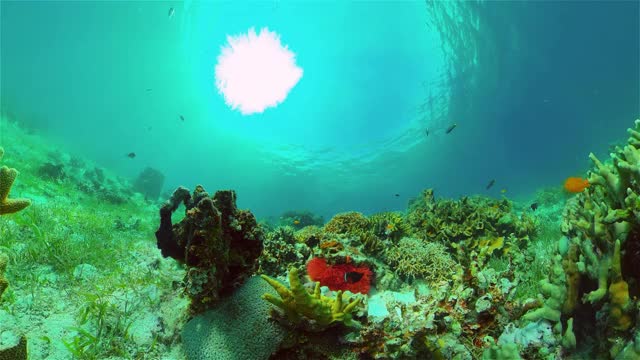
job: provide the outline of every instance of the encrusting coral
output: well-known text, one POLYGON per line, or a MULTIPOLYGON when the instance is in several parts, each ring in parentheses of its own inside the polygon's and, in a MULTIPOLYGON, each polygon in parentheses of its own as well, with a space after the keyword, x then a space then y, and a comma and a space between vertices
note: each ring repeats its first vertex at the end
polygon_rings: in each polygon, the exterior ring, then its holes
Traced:
MULTIPOLYGON (((24 209, 31 204, 31 201, 27 199, 9 199, 8 196, 12 186, 19 172, 14 168, 9 168, 3 165, 0 169, 0 215, 3 215, 17 212, 24 209)), ((0 159, 1 161, 4 154, 4 149, 0 146, 0 159)))
POLYGON ((262 298, 274 305, 282 311, 285 319, 296 326, 304 326, 307 330, 314 331, 322 331, 333 325, 341 323, 348 326, 358 326, 358 323, 353 320, 351 314, 360 303, 359 298, 348 303, 343 300, 343 295, 342 291, 337 291, 335 299, 321 295, 320 282, 316 283, 312 293, 308 292, 300 280, 297 269, 293 268, 289 271, 289 277, 290 289, 278 281, 265 275, 260 276, 271 285, 276 290, 280 297, 279 298, 267 293, 262 298))

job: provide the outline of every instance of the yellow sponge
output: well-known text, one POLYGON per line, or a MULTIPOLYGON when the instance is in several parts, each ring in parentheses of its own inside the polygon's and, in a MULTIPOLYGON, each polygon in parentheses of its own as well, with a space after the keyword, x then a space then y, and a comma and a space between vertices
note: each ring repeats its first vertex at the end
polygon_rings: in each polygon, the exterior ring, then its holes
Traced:
POLYGON ((278 298, 270 294, 264 294, 263 298, 283 311, 286 318, 294 324, 300 324, 304 319, 312 321, 316 326, 316 330, 322 330, 336 323, 343 323, 348 326, 357 326, 358 324, 352 320, 351 313, 360 303, 359 299, 347 303, 343 301, 342 291, 338 291, 335 298, 326 297, 321 295, 320 286, 320 282, 316 283, 315 287, 312 293, 308 292, 304 287, 300 280, 297 270, 293 267, 289 273, 289 277, 290 289, 278 281, 265 275, 260 276, 271 285, 281 297, 278 298))

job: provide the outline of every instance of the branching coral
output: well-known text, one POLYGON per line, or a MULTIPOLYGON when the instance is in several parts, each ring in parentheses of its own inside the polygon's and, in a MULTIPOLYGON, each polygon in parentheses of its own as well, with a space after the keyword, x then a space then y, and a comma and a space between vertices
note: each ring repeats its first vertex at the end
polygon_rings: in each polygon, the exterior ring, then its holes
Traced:
MULTIPOLYGON (((591 306, 582 306, 583 311, 598 311, 592 317, 608 320, 607 326, 597 328, 595 337, 608 339, 611 345, 608 356, 615 357, 621 350, 620 344, 624 344, 628 329, 636 325, 635 312, 638 305, 636 298, 629 295, 640 293, 640 284, 632 264, 638 260, 633 258, 640 248, 640 143, 640 120, 636 120, 633 129, 628 129, 629 137, 624 147, 616 147, 610 161, 602 162, 592 153, 588 156, 594 164, 587 181, 592 185, 568 201, 563 216, 562 230, 569 242, 568 250, 565 240, 562 262, 564 278, 549 281, 557 286, 554 292, 558 297, 546 309, 554 308, 552 320, 559 319, 560 310, 565 316, 571 316, 582 304, 578 303, 578 299, 591 306), (598 284, 598 288, 587 293, 580 285, 582 279, 598 284), (566 295, 563 306, 557 309, 556 303, 561 293, 566 295)), ((575 317, 577 330, 589 325, 578 322, 586 316, 575 317)), ((533 320, 536 316, 527 313, 525 319, 533 320)), ((563 342, 573 346, 574 340, 563 342)))
POLYGON ((437 282, 446 279, 452 275, 455 270, 457 264, 446 251, 446 247, 440 243, 432 242, 425 242, 419 239, 413 238, 402 238, 396 246, 389 248, 386 253, 387 260, 396 270, 401 275, 409 279, 423 278, 429 282, 437 282))
POLYGON ((335 324, 343 323, 348 326, 356 326, 359 324, 353 320, 351 314, 360 303, 359 298, 348 303, 344 301, 342 291, 338 291, 335 298, 331 298, 321 295, 320 282, 316 283, 315 287, 312 293, 308 292, 301 282, 297 270, 293 267, 289 272, 289 277, 290 289, 278 281, 265 275, 260 276, 271 285, 276 290, 280 297, 279 298, 267 293, 263 295, 263 299, 271 303, 281 310, 284 317, 295 326, 302 325, 308 330, 317 331, 322 331, 335 324))
MULTIPOLYGON (((9 199, 8 196, 14 182, 19 173, 16 169, 3 166, 0 169, 0 215, 3 215, 17 212, 24 209, 32 203, 27 199, 9 199)), ((0 146, 0 159, 1 161, 5 151, 0 146)))

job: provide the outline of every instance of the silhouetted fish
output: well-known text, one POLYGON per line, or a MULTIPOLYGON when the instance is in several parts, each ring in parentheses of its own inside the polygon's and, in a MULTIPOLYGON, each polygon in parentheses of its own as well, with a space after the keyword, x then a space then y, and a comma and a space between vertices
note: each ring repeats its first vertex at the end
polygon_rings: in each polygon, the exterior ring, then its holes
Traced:
POLYGON ((393 195, 396 197, 399 197, 401 195, 397 193, 393 195))
POLYGON ((172 7, 169 9, 168 16, 170 19, 174 16, 175 12, 175 9, 172 7))
POLYGON ((454 123, 448 127, 446 131, 446 134, 448 134, 452 132, 457 126, 457 125, 458 124, 454 123))
POLYGON ((184 123, 185 119, 183 115, 179 115, 179 117, 184 123))
POLYGON ((536 211, 537 207, 538 209, 538 204, 539 203, 535 202, 531 204, 530 207, 533 211, 536 211))
POLYGON ((347 283, 355 283, 362 279, 362 278, 364 274, 359 272, 346 272, 344 276, 344 281, 347 283))
POLYGON ((133 152, 129 152, 131 153, 127 154, 127 158, 128 157, 132 159, 136 157, 136 154, 133 152))
POLYGON ((488 190, 495 184, 495 179, 492 179, 488 184, 486 187, 487 191, 488 190))
POLYGON ((425 132, 427 137, 428 136, 429 136, 430 131, 429 131, 428 127, 425 132))

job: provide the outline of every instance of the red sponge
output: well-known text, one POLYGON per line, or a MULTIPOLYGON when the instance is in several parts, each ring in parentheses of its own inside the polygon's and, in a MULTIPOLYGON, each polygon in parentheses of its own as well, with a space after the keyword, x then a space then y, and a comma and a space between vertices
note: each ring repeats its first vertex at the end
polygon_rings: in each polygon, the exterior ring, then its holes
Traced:
POLYGON ((341 290, 343 291, 348 290, 354 293, 360 293, 367 294, 370 288, 372 273, 368 267, 364 266, 357 267, 350 264, 344 264, 328 265, 325 259, 321 258, 313 258, 307 265, 307 271, 311 280, 319 282, 323 286, 327 286, 330 290, 335 291, 341 290))

